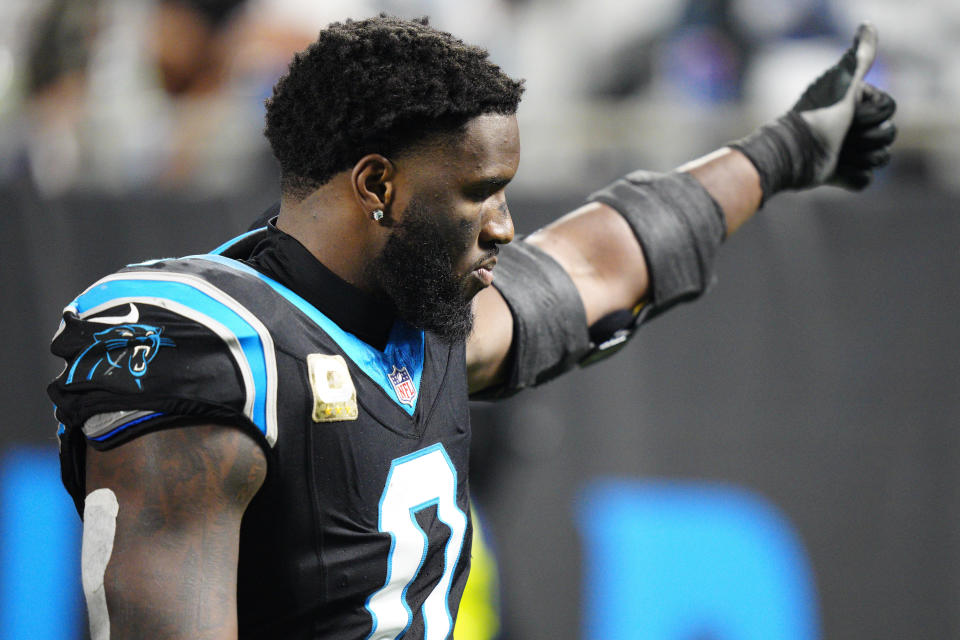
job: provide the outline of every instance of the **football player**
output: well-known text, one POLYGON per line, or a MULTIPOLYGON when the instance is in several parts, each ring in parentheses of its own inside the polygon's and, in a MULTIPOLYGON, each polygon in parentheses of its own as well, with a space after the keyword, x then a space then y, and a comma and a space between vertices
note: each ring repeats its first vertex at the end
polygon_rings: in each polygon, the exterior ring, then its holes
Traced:
POLYGON ((777 192, 831 183, 859 190, 888 159, 894 106, 890 97, 862 81, 876 53, 876 32, 865 25, 841 60, 814 82, 788 113, 745 138, 668 173, 633 172, 592 194, 585 205, 516 243, 505 191, 521 160, 516 112, 523 84, 507 76, 479 49, 419 22, 384 17, 333 24, 293 60, 267 104, 266 133, 281 167, 281 207, 270 224, 227 242, 209 254, 133 264, 93 284, 66 307, 52 349, 67 365, 49 389, 59 414, 63 479, 83 517, 82 576, 92 638, 449 638, 470 565, 471 524, 467 483, 468 397, 504 397, 605 356, 621 347, 640 323, 704 292, 718 246, 777 192))

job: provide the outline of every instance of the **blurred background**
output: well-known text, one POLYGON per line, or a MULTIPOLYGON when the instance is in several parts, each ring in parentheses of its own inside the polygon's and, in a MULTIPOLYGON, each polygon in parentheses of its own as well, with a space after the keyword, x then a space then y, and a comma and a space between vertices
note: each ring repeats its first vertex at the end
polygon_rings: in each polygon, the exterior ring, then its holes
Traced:
POLYGON ((570 638, 675 640, 960 638, 960 179, 960 3, 950 0, 475 0, 467 4, 428 0, 5 0, 0 6, 0 322, 8 340, 0 357, 0 580, 0 637, 16 639, 83 639, 86 625, 79 588, 79 519, 59 483, 54 419, 43 387, 62 367, 46 349, 63 306, 93 280, 140 259, 203 252, 242 231, 279 196, 277 169, 262 135, 263 103, 290 58, 331 21, 386 12, 407 17, 430 15, 434 25, 490 49, 493 60, 528 84, 520 112, 523 162, 509 193, 517 230, 527 233, 579 204, 587 193, 633 168, 665 170, 720 146, 789 108, 809 82, 837 59, 864 18, 879 26, 882 53, 868 79, 897 97, 899 135, 892 165, 860 196, 829 188, 778 197, 728 243, 718 261, 719 281, 707 297, 652 322, 615 358, 499 404, 476 404, 472 486, 499 571, 490 626, 506 639, 570 638))

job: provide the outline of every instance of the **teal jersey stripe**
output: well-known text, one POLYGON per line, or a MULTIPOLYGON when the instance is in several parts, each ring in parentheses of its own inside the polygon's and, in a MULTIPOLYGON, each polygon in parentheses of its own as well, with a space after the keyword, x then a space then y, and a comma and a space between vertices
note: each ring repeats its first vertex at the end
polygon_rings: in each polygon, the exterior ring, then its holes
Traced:
POLYGON ((409 415, 413 415, 419 395, 424 363, 424 333, 402 321, 397 321, 392 328, 386 348, 381 352, 342 328, 300 296, 281 284, 241 262, 218 255, 209 254, 189 257, 213 261, 258 277, 300 310, 331 337, 357 366, 382 388, 387 395, 409 415), (402 403, 388 377, 395 367, 399 370, 405 366, 418 393, 412 406, 402 403))

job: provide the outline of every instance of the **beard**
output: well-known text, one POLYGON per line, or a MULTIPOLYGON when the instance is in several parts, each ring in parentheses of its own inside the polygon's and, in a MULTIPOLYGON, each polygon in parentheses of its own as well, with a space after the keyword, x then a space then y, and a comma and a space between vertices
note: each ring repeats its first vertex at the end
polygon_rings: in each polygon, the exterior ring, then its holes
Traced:
POLYGON ((379 255, 369 263, 368 272, 370 279, 394 305, 399 317, 416 328, 433 333, 446 342, 453 343, 466 340, 473 327, 472 294, 467 285, 468 276, 457 274, 454 256, 463 255, 470 243, 455 223, 444 218, 440 213, 433 211, 418 198, 414 198, 407 207, 404 219, 396 228, 379 255))

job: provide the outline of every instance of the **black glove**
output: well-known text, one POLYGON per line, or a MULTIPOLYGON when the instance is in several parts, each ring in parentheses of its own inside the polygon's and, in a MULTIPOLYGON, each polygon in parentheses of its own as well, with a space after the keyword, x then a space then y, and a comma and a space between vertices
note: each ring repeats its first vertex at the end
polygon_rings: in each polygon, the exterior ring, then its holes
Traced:
POLYGON ((780 190, 809 188, 823 183, 857 190, 864 188, 871 181, 873 170, 889 162, 889 148, 897 133, 891 119, 897 105, 888 94, 862 81, 877 55, 877 31, 872 25, 862 24, 858 29, 854 42, 837 63, 812 83, 789 112, 777 120, 730 146, 741 151, 751 160, 760 175, 764 201, 780 190))

